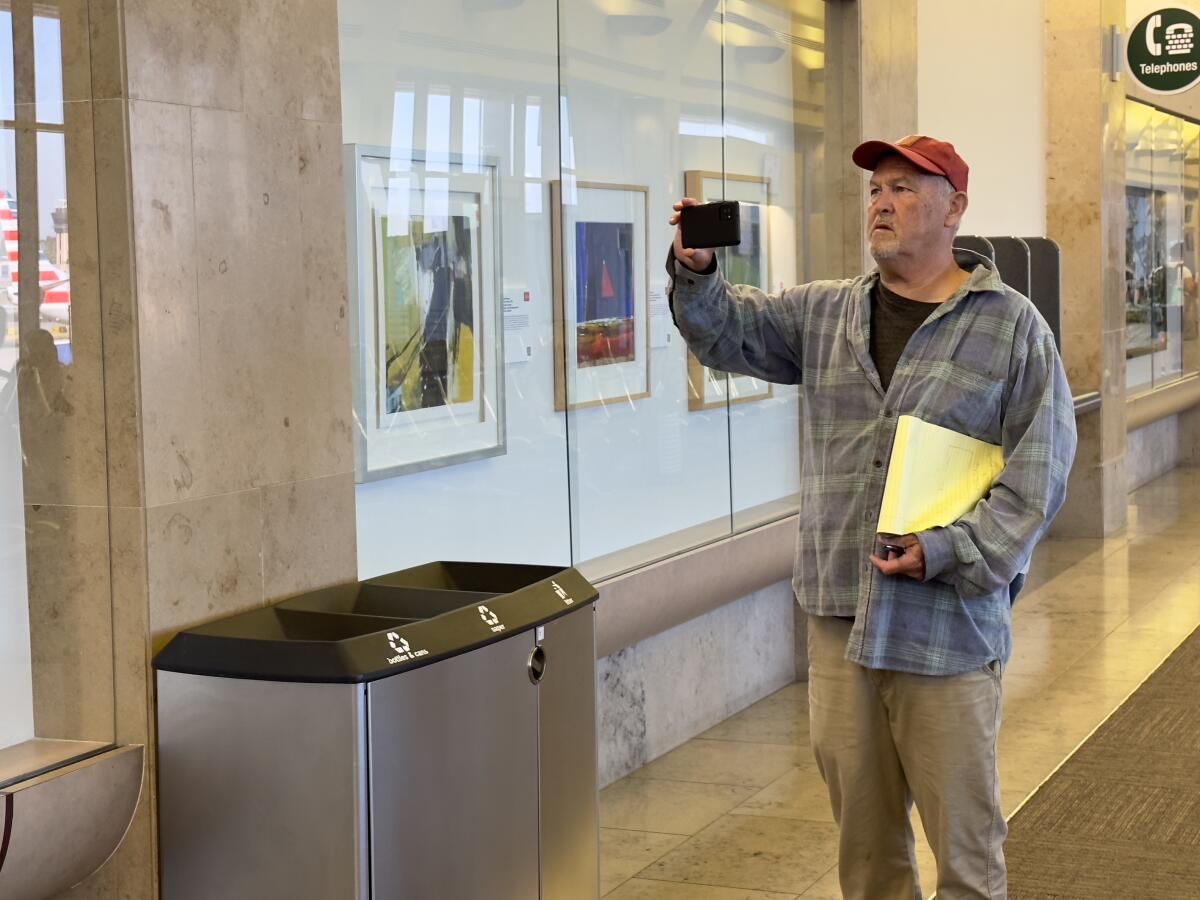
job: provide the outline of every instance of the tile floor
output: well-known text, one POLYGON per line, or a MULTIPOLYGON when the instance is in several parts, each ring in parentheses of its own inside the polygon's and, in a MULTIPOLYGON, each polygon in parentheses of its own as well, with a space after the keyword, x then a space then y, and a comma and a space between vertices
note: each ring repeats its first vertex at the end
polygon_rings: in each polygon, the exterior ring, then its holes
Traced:
MULTIPOLYGON (((1047 540, 1036 551, 1030 579, 1014 613, 1014 654, 1005 675, 1005 711, 1000 743, 1002 800, 1009 815, 1200 622, 1200 469, 1178 469, 1131 494, 1127 534, 1111 539, 1047 540)), ((809 752, 806 685, 793 683, 605 789, 601 795, 601 894, 616 900, 839 900, 835 861, 836 832, 823 786, 809 752)), ((933 890, 933 858, 922 838, 919 855, 923 887, 933 890)))

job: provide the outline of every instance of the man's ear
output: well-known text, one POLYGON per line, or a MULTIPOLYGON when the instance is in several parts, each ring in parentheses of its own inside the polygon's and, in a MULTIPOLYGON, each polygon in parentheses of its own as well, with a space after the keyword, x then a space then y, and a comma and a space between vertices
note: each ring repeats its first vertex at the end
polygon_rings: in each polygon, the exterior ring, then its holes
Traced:
POLYGON ((957 191, 952 194, 949 203, 949 208, 945 220, 945 226, 949 228, 957 227, 961 220, 968 206, 968 198, 965 192, 957 191))

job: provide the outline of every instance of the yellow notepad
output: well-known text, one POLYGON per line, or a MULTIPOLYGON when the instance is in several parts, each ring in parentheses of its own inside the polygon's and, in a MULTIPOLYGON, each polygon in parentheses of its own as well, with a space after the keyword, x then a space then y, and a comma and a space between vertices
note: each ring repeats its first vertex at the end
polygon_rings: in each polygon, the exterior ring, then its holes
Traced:
POLYGON ((878 531, 884 534, 904 535, 951 524, 971 510, 987 493, 1004 465, 1002 448, 904 414, 899 418, 881 507, 878 531))

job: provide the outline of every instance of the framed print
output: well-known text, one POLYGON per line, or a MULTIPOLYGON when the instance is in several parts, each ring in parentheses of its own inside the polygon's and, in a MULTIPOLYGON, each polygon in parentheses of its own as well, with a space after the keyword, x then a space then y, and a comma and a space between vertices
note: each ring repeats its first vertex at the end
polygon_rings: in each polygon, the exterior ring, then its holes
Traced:
MULTIPOLYGON (((771 283, 768 224, 771 199, 769 180, 765 178, 692 170, 685 172, 685 195, 704 203, 719 200, 737 200, 740 206, 741 243, 737 246, 716 249, 718 263, 725 278, 731 283, 751 285, 769 292, 771 283)), ((707 368, 688 350, 687 358, 688 408, 693 411, 721 407, 728 403, 752 402, 773 396, 773 386, 768 382, 750 376, 723 372, 707 368)))
POLYGON ((648 305, 648 187, 557 180, 551 183, 552 249, 554 296, 555 410, 574 409, 648 397, 650 393, 648 305))
POLYGON ((443 158, 435 165, 409 155, 393 160, 389 149, 349 145, 346 150, 348 237, 354 358, 356 481, 364 482, 505 453, 498 252, 497 177, 494 163, 443 158))

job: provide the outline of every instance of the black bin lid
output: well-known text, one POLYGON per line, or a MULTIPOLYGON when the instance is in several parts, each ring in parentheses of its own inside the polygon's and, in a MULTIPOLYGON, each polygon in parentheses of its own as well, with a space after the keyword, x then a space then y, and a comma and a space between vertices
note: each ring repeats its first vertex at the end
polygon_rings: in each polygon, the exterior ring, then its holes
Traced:
POLYGON ((159 671, 260 680, 349 683, 370 681, 438 661, 537 627, 595 601, 599 593, 575 568, 439 561, 361 582, 339 585, 291 597, 277 604, 199 625, 176 634, 152 662, 159 671))

